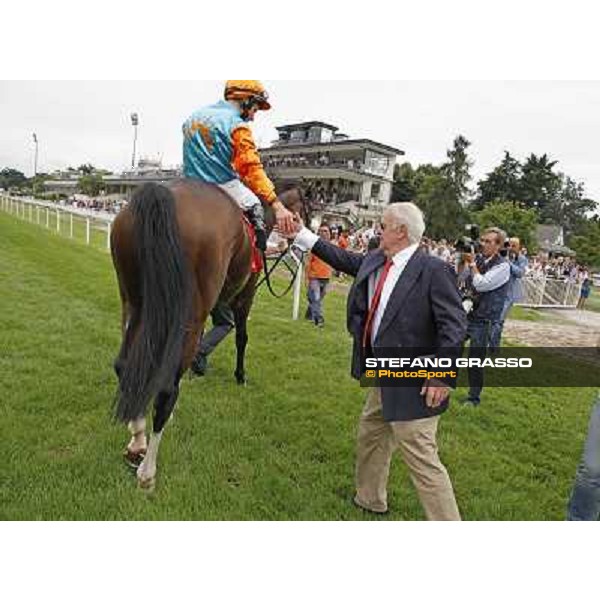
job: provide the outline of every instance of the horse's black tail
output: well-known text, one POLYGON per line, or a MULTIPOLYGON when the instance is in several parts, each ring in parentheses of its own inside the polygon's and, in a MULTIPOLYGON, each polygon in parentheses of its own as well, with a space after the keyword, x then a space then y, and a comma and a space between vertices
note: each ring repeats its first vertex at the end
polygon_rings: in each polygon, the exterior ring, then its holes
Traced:
POLYGON ((115 411, 117 419, 127 422, 144 416, 150 402, 159 392, 172 389, 181 364, 185 339, 185 332, 191 309, 191 288, 190 271, 181 244, 176 216, 174 195, 167 187, 155 184, 146 184, 135 193, 129 206, 134 218, 134 238, 132 242, 136 250, 141 298, 139 329, 134 335, 121 373, 115 411))

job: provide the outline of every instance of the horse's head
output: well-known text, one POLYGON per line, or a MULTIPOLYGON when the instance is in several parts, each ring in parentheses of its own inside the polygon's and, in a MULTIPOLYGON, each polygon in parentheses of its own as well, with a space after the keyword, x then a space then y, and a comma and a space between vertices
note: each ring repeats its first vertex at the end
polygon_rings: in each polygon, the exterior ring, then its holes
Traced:
MULTIPOLYGON (((293 213, 300 216, 303 222, 308 226, 312 219, 312 212, 310 203, 305 196, 301 188, 296 186, 289 186, 282 189, 278 189, 278 200, 289 210, 293 213)), ((266 210, 266 218, 267 228, 270 232, 275 225, 275 216, 273 210, 266 210)))
POLYGON ((301 188, 294 186, 286 189, 279 194, 278 199, 283 203, 285 207, 293 213, 299 216, 306 225, 309 226, 312 219, 312 212, 311 207, 301 188))

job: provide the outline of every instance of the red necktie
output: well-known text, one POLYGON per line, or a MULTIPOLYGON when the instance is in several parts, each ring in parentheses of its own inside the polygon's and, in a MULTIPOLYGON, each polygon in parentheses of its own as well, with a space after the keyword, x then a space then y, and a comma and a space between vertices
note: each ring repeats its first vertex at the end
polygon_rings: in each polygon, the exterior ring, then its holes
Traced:
POLYGON ((390 270, 393 264, 392 260, 388 259, 384 266, 375 290, 367 318, 363 338, 363 347, 366 348, 370 342, 372 334, 373 325, 373 321, 381 300, 383 289, 390 270))

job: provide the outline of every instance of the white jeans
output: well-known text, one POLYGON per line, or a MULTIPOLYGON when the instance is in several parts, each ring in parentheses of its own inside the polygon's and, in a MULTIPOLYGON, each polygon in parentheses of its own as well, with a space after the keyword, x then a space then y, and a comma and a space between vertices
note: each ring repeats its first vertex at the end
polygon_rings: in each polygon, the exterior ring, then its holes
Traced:
POLYGON ((236 179, 224 184, 219 184, 219 187, 231 196, 238 204, 243 211, 249 211, 253 206, 262 204, 261 203, 258 197, 247 187, 239 180, 236 179))

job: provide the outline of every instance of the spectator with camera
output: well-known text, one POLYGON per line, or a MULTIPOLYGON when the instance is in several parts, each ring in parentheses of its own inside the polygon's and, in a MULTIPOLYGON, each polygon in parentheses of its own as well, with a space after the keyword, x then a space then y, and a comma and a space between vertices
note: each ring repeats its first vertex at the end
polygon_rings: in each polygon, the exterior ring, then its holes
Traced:
MULTIPOLYGON (((500 254, 505 247, 506 235, 500 228, 491 228, 484 231, 479 245, 472 244, 470 248, 463 246, 456 249, 461 252, 459 272, 464 280, 463 293, 465 307, 468 312, 468 326, 467 337, 470 341, 469 358, 485 358, 492 342, 492 325, 500 320, 507 297, 510 275, 510 266, 508 260, 500 254)), ((469 405, 478 406, 481 401, 481 394, 483 387, 483 369, 474 367, 468 370, 470 391, 465 403, 469 405)))
MULTIPOLYGON (((527 270, 529 263, 528 259, 521 251, 521 243, 519 238, 511 238, 508 245, 507 254, 510 270, 510 275, 505 303, 499 320, 495 322, 492 327, 492 346, 494 349, 500 347, 505 321, 513 305, 523 300, 524 296, 522 280, 527 270)), ((501 256, 505 253, 501 251, 501 256)))

